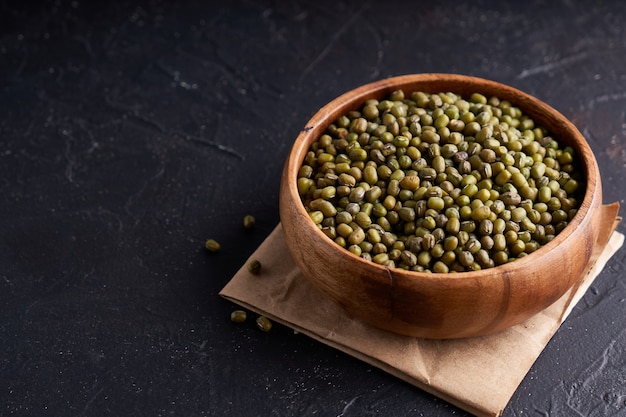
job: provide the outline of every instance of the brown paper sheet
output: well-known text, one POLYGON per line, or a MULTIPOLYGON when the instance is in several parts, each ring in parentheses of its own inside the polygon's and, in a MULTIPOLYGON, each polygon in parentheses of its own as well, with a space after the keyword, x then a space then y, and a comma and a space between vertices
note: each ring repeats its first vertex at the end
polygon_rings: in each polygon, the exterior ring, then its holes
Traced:
POLYGON ((259 259, 263 266, 262 276, 249 274, 246 267, 242 267, 220 293, 222 297, 362 360, 478 416, 499 416, 530 368, 550 339, 609 259, 623 245, 624 235, 614 231, 619 219, 617 215, 619 204, 603 206, 601 232, 588 269, 576 286, 555 303, 526 322, 494 335, 460 340, 431 340, 402 336, 377 329, 350 318, 343 310, 314 289, 299 271, 291 259, 280 223, 249 259, 259 259))

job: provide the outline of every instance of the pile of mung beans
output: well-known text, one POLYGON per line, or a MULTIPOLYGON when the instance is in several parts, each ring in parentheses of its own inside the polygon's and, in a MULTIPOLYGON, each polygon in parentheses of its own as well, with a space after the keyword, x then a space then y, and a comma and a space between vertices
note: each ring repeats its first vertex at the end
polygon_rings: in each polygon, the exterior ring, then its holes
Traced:
POLYGON ((338 117, 311 146, 298 173, 297 186, 303 203, 310 217, 326 236, 355 255, 382 265, 415 271, 441 273, 480 270, 503 264, 532 253, 555 237, 575 215, 584 194, 585 183, 573 148, 559 144, 548 132, 508 101, 475 93, 465 99, 450 92, 434 94, 396 90, 383 100, 368 100, 359 109, 338 117))

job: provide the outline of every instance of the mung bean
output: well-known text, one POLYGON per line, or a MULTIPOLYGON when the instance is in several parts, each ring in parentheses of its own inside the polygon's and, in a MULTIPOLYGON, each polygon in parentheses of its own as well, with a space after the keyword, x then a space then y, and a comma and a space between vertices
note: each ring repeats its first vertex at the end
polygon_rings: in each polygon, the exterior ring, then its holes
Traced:
POLYGON ((258 329, 264 332, 269 332, 272 328, 272 322, 265 316, 259 316, 256 320, 256 325, 258 329))
POLYGON ((248 271, 253 274, 256 275, 260 273, 262 266, 262 265, 260 261, 256 259, 254 259, 249 262, 247 266, 248 271))
POLYGON ((218 252, 221 250, 221 246, 216 240, 212 239, 208 239, 205 243, 205 247, 208 251, 213 252, 218 252))
POLYGON ((254 228, 255 224, 255 217, 251 215, 245 215, 243 219, 243 225, 245 229, 250 229, 254 228))
POLYGON ((247 315, 246 311, 242 310, 235 310, 231 312, 230 319, 233 323, 242 323, 246 321, 247 319, 247 315))

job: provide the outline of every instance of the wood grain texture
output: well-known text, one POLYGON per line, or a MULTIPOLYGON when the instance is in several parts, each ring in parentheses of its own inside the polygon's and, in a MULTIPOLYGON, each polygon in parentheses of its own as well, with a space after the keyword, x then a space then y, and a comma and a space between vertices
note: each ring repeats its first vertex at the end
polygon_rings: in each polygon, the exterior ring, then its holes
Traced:
POLYGON ((355 89, 330 102, 314 115, 297 137, 284 167, 280 193, 280 214, 290 252, 305 276, 321 291, 344 308, 349 314, 371 325, 397 333, 426 338, 457 338, 491 334, 519 323, 551 304, 576 283, 587 264, 598 234, 598 212, 602 203, 602 190, 598 166, 590 147, 575 126, 556 110, 536 98, 511 87, 493 81, 453 74, 416 74, 396 77, 372 83, 355 89), (530 255, 507 264, 486 270, 454 274, 426 274, 385 267, 364 260, 339 247, 325 236, 310 220, 300 200, 296 184, 297 172, 309 147, 336 117, 360 106, 370 98, 382 98, 397 88, 407 91, 444 92, 451 91, 465 96, 477 92, 507 100, 520 108, 562 142, 576 148, 587 180, 585 197, 577 214, 566 228, 551 242, 530 255))

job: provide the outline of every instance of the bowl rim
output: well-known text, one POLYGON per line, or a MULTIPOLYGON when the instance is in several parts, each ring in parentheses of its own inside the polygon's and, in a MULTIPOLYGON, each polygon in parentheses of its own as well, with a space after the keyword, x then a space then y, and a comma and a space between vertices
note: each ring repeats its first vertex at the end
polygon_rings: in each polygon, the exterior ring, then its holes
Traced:
POLYGON ((556 109, 539 99, 514 87, 496 81, 473 76, 451 73, 421 73, 395 76, 368 83, 347 91, 333 99, 322 107, 312 116, 299 133, 290 150, 284 168, 283 177, 291 197, 296 201, 295 208, 299 216, 304 219, 307 229, 321 237, 323 241, 336 248, 346 261, 359 262, 381 273, 386 273, 432 280, 450 280, 452 276, 455 281, 467 279, 474 280, 487 274, 495 275, 510 268, 514 264, 516 270, 528 268, 541 257, 566 241, 592 213, 593 203, 601 191, 601 185, 598 165, 589 144, 575 125, 556 109), (339 246, 325 235, 311 220, 305 208, 297 189, 297 173, 310 146, 338 116, 361 107, 368 98, 381 98, 400 88, 404 88, 418 82, 423 83, 456 85, 456 89, 438 90, 429 88, 429 93, 450 92, 460 94, 467 98, 468 93, 458 93, 459 86, 468 86, 478 84, 485 88, 480 91, 472 91, 505 99, 531 117, 539 125, 545 127, 552 133, 555 129, 546 127, 546 124, 556 126, 566 134, 555 138, 562 144, 564 135, 566 143, 574 147, 584 172, 586 187, 584 197, 579 204, 578 211, 565 228, 550 241, 532 253, 501 265, 475 271, 467 271, 451 273, 421 272, 386 266, 366 260, 339 246), (499 95, 488 93, 498 89, 499 95), (514 101, 508 100, 509 96, 516 96, 514 101))

